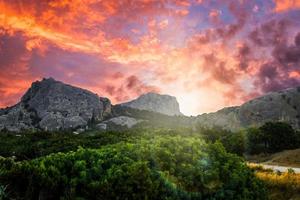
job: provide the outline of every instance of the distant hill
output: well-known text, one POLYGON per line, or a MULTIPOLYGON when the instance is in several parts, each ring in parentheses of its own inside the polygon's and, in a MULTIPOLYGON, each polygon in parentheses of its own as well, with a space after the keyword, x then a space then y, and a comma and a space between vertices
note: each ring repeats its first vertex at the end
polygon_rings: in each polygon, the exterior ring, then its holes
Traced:
POLYGON ((276 92, 272 92, 260 97, 251 100, 245 103, 240 106, 225 108, 213 113, 204 114, 197 116, 196 122, 204 126, 209 127, 217 126, 232 130, 236 130, 244 127, 253 126, 258 126, 263 124, 269 121, 282 121, 291 124, 294 128, 299 129, 300 127, 300 87, 295 88, 291 88, 284 90, 276 92))

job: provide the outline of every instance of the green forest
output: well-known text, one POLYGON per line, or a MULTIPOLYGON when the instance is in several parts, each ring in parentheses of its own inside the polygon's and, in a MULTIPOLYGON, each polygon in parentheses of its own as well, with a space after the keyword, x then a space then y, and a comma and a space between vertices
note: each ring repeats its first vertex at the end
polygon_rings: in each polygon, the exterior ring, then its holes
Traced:
POLYGON ((163 129, 143 129, 139 128, 127 130, 102 132, 96 131, 90 131, 78 135, 67 133, 30 132, 20 135, 5 133, 0 133, 0 199, 169 199, 201 199, 216 200, 220 199, 245 200, 259 200, 268 199, 268 188, 264 181, 256 177, 254 169, 249 168, 243 156, 260 152, 272 152, 299 147, 299 133, 286 124, 280 122, 276 123, 268 123, 258 128, 251 128, 235 133, 218 128, 210 129, 199 127, 195 130, 187 128, 163 129), (273 131, 280 133, 284 131, 285 135, 279 144, 277 143, 279 135, 273 131))

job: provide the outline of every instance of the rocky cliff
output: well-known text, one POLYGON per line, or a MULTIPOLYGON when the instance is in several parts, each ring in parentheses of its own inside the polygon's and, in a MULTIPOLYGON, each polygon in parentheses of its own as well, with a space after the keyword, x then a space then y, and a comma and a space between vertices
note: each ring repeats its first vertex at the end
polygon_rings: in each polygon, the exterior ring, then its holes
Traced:
POLYGON ((178 115, 182 115, 181 111, 180 113, 179 105, 175 97, 168 95, 162 95, 154 93, 148 93, 142 95, 136 99, 132 101, 125 103, 119 105, 123 106, 137 109, 151 111, 161 113, 167 115, 173 116, 178 115))
POLYGON ((249 101, 245 103, 240 106, 222 109, 214 113, 202 114, 197 117, 197 123, 207 127, 218 126, 226 128, 226 129, 235 130, 245 127, 252 126, 258 126, 263 124, 268 121, 282 121, 286 122, 290 124, 295 128, 300 128, 300 87, 292 88, 276 92, 272 92, 258 98, 249 101))
POLYGON ((29 129, 40 129, 49 131, 60 130, 73 129, 82 127, 86 127, 90 123, 97 121, 101 121, 105 115, 109 115, 111 111, 111 106, 110 101, 106 98, 101 98, 89 91, 69 85, 63 83, 50 78, 32 83, 31 87, 25 94, 17 105, 0 111, 0 130, 6 129, 10 131, 19 131, 29 129))

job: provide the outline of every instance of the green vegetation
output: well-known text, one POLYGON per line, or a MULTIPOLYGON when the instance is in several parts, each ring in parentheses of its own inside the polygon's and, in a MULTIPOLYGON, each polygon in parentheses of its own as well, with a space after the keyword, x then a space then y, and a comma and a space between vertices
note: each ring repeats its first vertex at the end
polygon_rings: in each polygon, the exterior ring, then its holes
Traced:
POLYGON ((205 140, 211 142, 220 141, 224 146, 228 152, 234 153, 241 156, 245 154, 275 153, 283 150, 299 148, 300 146, 300 133, 292 128, 289 124, 282 122, 267 122, 262 126, 258 128, 252 127, 246 129, 238 132, 233 132, 216 127, 211 129, 207 129, 199 126, 197 131, 202 135, 205 140))
POLYGON ((267 152, 272 153, 281 151, 287 149, 291 149, 299 147, 299 142, 300 134, 293 129, 289 124, 282 122, 268 122, 262 126, 258 129, 248 129, 247 133, 249 144, 249 149, 250 153, 254 153, 267 152))
MULTIPOLYGON (((91 132, 86 134, 76 135, 67 132, 61 133, 57 133, 40 132, 36 133, 26 133, 21 135, 17 135, 9 133, 4 133, 0 134, 0 156, 7 157, 15 157, 16 160, 27 160, 47 155, 51 153, 65 152, 72 151, 76 150, 79 146, 84 147, 94 148, 98 148, 103 145, 109 144, 113 144, 121 141, 125 141, 129 139, 129 132, 102 132, 95 135, 91 132)), ((135 131, 132 131, 133 136, 135 131)))
POLYGON ((41 132, 18 135, 10 133, 0 133, 0 199, 171 199, 229 199, 252 200, 267 199, 268 192, 271 199, 279 198, 278 191, 286 187, 286 192, 294 192, 294 186, 289 188, 292 172, 285 177, 257 168, 251 170, 240 156, 250 153, 274 152, 278 150, 299 147, 299 133, 286 124, 279 122, 277 123, 268 123, 259 128, 251 128, 235 133, 217 127, 212 129, 200 128, 193 130, 187 127, 170 129, 162 128, 139 128, 127 130, 106 132, 96 131, 91 131, 76 135, 72 133, 49 133, 41 132), (279 138, 282 143, 278 143, 279 138))
POLYGON ((47 133, 32 133, 21 136, 6 134, 1 135, 1 150, 0 169, 0 194, 2 199, 127 199, 250 199, 266 199, 266 191, 263 185, 240 157, 226 152, 221 143, 206 143, 199 134, 194 133, 188 134, 188 129, 176 130, 145 130, 137 129, 123 132, 91 132, 80 135, 47 133))

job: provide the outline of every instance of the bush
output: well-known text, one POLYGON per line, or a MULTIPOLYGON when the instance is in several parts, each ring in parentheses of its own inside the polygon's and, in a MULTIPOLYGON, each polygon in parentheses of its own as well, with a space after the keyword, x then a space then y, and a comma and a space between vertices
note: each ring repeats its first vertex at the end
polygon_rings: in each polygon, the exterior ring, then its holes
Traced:
POLYGON ((221 141, 225 148, 228 152, 237 154, 237 155, 241 156, 245 153, 246 149, 246 136, 244 132, 240 131, 240 132, 229 134, 221 139, 221 141))
POLYGON ((264 140, 261 130, 257 128, 248 128, 246 131, 247 143, 246 152, 252 154, 258 154, 267 151, 266 146, 265 142, 264 144, 264 140))
POLYGON ((289 124, 282 122, 267 122, 267 123, 263 125, 260 129, 261 132, 263 137, 262 139, 264 142, 268 151, 270 152, 274 152, 281 151, 287 149, 291 149, 296 147, 297 143, 296 135, 294 129, 289 124))
POLYGON ((241 199, 254 200, 265 199, 265 191, 261 182, 256 179, 253 173, 240 158, 234 155, 227 153, 220 143, 207 144, 198 138, 192 137, 168 136, 158 136, 151 139, 143 139, 137 140, 133 143, 123 142, 117 144, 104 146, 97 150, 80 148, 76 152, 56 153, 36 159, 23 161, 15 161, 10 158, 0 158, 0 185, 7 185, 12 198, 39 199, 76 199, 176 199, 241 199))
POLYGON ((6 189, 7 191, 7 186, 0 185, 0 199, 3 200, 8 199, 8 195, 6 189))
POLYGON ((273 153, 288 149, 298 148, 300 144, 299 143, 299 137, 298 133, 289 124, 282 122, 268 122, 259 128, 249 128, 246 130, 247 140, 247 150, 250 154, 269 153, 273 153))

